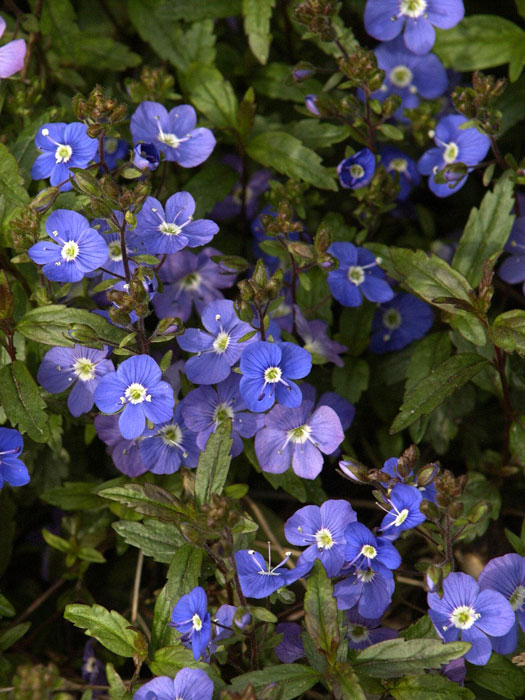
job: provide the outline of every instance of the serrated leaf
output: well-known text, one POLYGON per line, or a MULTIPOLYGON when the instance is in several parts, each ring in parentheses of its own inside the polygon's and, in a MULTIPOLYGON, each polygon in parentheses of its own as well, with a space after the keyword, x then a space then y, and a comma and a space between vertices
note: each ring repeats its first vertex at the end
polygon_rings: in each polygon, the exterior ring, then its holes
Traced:
POLYGON ((216 19, 235 16, 241 14, 241 0, 175 0, 177 1, 169 0, 158 3, 157 17, 162 20, 183 20, 186 22, 193 22, 205 19, 216 19))
POLYGON ((208 676, 213 683, 216 690, 220 690, 226 686, 225 682, 218 676, 213 667, 208 663, 200 661, 195 661, 191 650, 184 647, 179 643, 178 643, 159 649, 155 652, 149 665, 153 673, 158 676, 167 676, 174 677, 181 668, 196 668, 205 671, 208 676))
POLYGON ((462 656, 471 648, 471 644, 464 642, 458 642, 444 643, 440 640, 426 639, 409 640, 395 639, 375 644, 360 652, 354 662, 354 668, 363 674, 378 678, 392 678, 399 677, 414 671, 421 671, 427 669, 439 669, 442 665, 462 656))
POLYGON ((293 700, 301 695, 323 678, 318 671, 302 664, 289 663, 276 666, 269 666, 259 671, 255 671, 238 676, 232 679, 231 686, 235 692, 241 692, 249 685, 253 686, 255 691, 259 691, 271 684, 276 684, 279 694, 279 700, 293 700))
POLYGON ((305 619, 306 629, 315 643, 318 650, 325 652, 329 658, 335 659, 339 642, 339 632, 337 603, 333 595, 333 586, 321 562, 317 559, 307 581, 307 587, 304 602, 305 619))
POLYGON ((0 369, 0 394, 4 411, 12 426, 17 426, 21 433, 27 433, 32 440, 41 443, 46 442, 50 437, 48 418, 45 412, 46 405, 40 395, 38 387, 24 362, 16 360, 0 369))
POLYGON ((215 79, 201 82, 191 91, 191 100, 196 108, 204 114, 217 128, 230 129, 235 129, 237 124, 238 101, 232 86, 230 82, 223 79, 217 71, 219 79, 215 79))
POLYGON ((455 355, 441 363, 436 367, 422 380, 405 393, 402 406, 390 429, 390 433, 396 433, 412 424, 419 417, 430 413, 455 391, 466 383, 489 362, 475 353, 464 353, 455 355))
POLYGON ((345 140, 350 136, 350 128, 346 125, 338 125, 321 122, 315 119, 304 119, 296 122, 292 125, 292 134, 302 142, 306 146, 315 150, 321 148, 325 148, 345 140))
POLYGON ((483 263, 502 252, 512 228, 514 217, 511 213, 514 201, 513 196, 514 185, 509 177, 502 177, 495 186, 493 191, 486 192, 479 209, 473 208, 470 213, 465 229, 461 237, 452 262, 453 267, 465 276, 469 283, 475 288, 481 280, 483 263))
POLYGON ((178 499, 165 489, 150 483, 141 485, 137 484, 128 484, 121 487, 105 488, 97 493, 103 498, 115 501, 131 507, 136 511, 145 515, 170 522, 179 522, 181 516, 184 512, 184 507, 178 499))
POLYGON ((337 187, 334 177, 330 175, 327 169, 321 165, 321 158, 312 150, 306 147, 296 137, 281 131, 272 131, 258 134, 246 146, 247 154, 256 161, 267 167, 272 167, 279 172, 293 179, 301 180, 320 188, 336 191, 337 187))
POLYGON ((493 343, 504 350, 509 353, 516 352, 521 355, 525 355, 525 311, 517 309, 498 315, 488 330, 489 336, 493 343))
POLYGON ((197 467, 195 481, 195 496, 197 504, 207 503, 215 493, 221 494, 227 477, 231 459, 230 450, 232 443, 232 425, 231 420, 225 420, 219 426, 215 432, 211 434, 207 441, 205 450, 201 453, 197 467))
POLYGON ((493 692, 499 697, 507 698, 510 700, 521 700, 525 695, 525 672, 523 668, 515 665, 508 659, 497 654, 493 654, 485 666, 480 666, 468 665, 468 678, 481 687, 493 692))
POLYGON ((248 37, 248 43, 253 54, 261 64, 266 64, 268 57, 271 39, 270 30, 270 22, 273 9, 275 5, 275 0, 242 0, 242 12, 244 19, 244 26, 245 32, 248 37))
POLYGON ((396 700, 475 700, 475 696, 469 689, 462 687, 443 676, 435 674, 420 674, 420 675, 404 678, 397 682, 395 686, 389 689, 391 694, 396 700))
MULTIPOLYGON (((101 605, 96 604, 91 606, 78 604, 72 604, 65 607, 64 618, 86 631, 86 635, 93 637, 108 649, 119 656, 128 657, 136 656, 142 645, 143 635, 139 632, 130 628, 130 623, 116 611, 109 611, 101 605)), ((147 658, 143 655, 142 659, 147 658)))
POLYGON ((135 522, 127 520, 122 520, 111 524, 116 532, 129 544, 142 550, 145 555, 151 557, 156 561, 163 563, 170 563, 178 549, 185 541, 177 528, 174 524, 153 519, 147 519, 142 522, 135 522))
POLYGON ((15 158, 9 151, 5 144, 0 143, 0 191, 3 197, 3 206, 0 212, 0 223, 4 225, 16 214, 17 210, 25 205, 29 202, 29 197, 23 185, 23 180, 19 172, 18 164, 15 158))

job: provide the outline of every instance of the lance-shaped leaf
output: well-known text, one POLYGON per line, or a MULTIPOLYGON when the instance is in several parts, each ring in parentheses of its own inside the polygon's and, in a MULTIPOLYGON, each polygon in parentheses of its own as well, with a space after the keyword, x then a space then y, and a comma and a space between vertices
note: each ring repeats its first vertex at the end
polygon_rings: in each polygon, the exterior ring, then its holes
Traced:
POLYGON ((195 486, 195 497, 198 504, 209 502, 214 493, 222 493, 231 461, 230 449, 232 444, 231 432, 232 428, 232 420, 225 420, 209 438, 206 445, 205 451, 201 453, 196 471, 195 486))
POLYGON ((253 54, 261 64, 266 64, 268 57, 271 39, 270 30, 270 22, 273 8, 275 5, 275 0, 242 0, 242 13, 244 17, 244 26, 245 32, 248 37, 248 43, 253 54))
POLYGON ((238 676, 232 679, 231 686, 235 692, 243 691, 248 685, 252 685, 255 690, 259 691, 271 684, 277 685, 279 700, 291 700, 300 696, 323 678, 318 671, 302 664, 289 663, 276 666, 269 666, 259 671, 255 671, 238 676))
POLYGON ((126 486, 110 488, 99 491, 99 496, 111 500, 119 502, 131 507, 136 511, 145 515, 172 522, 179 522, 181 515, 185 513, 185 508, 181 502, 167 490, 153 484, 147 483, 142 485, 136 484, 127 484, 126 486))
POLYGON ((490 338, 495 345, 510 353, 514 351, 521 355, 525 355, 525 311, 517 309, 498 315, 488 331, 490 338))
POLYGON ((460 686, 456 683, 449 680, 445 677, 437 674, 421 674, 416 676, 411 676, 402 679, 392 688, 390 688, 390 694, 397 700, 475 700, 475 696, 471 690, 460 686))
POLYGON ((3 409, 12 426, 18 426, 20 433, 27 433, 30 438, 36 442, 42 443, 48 440, 50 436, 48 418, 45 412, 46 405, 39 393, 39 388, 23 361, 18 360, 0 369, 0 393, 3 409))
POLYGON ((25 622, 8 628, 1 633, 0 634, 0 651, 5 651, 21 638, 24 636, 31 626, 31 622, 25 622))
POLYGON ((440 640, 426 639, 409 640, 395 639, 373 645, 360 652, 354 662, 354 666, 357 671, 366 675, 379 678, 391 678, 400 677, 415 671, 421 671, 425 669, 439 669, 442 665, 465 654, 471 647, 471 643, 459 642, 444 643, 440 640))
POLYGON ((513 184, 509 177, 503 176, 495 186, 493 192, 489 191, 485 194, 479 209, 473 208, 470 213, 465 229, 461 237, 452 262, 453 267, 464 275, 472 286, 477 286, 481 280, 483 263, 502 251, 510 234, 514 218, 511 212, 513 205, 513 184))
POLYGON ((149 519, 142 522, 123 520, 113 523, 113 528, 126 542, 142 550, 145 555, 151 557, 156 561, 163 563, 170 563, 178 549, 185 541, 177 527, 169 522, 164 522, 154 519, 149 519))
POLYGON ((93 637, 109 650, 118 655, 125 657, 135 657, 143 661, 147 656, 147 647, 145 639, 139 631, 131 629, 129 621, 115 611, 109 611, 101 605, 96 604, 91 606, 78 604, 66 605, 64 617, 76 626, 86 630, 86 635, 93 637))
POLYGON ((366 700, 366 696, 360 684, 357 676, 354 670, 350 664, 345 662, 338 662, 329 668, 329 670, 325 676, 325 679, 336 700, 366 700))
POLYGON ((333 586, 321 562, 316 559, 312 571, 307 580, 307 588, 304 600, 305 621, 307 630, 316 645, 317 649, 326 652, 329 658, 335 660, 340 638, 339 632, 338 615, 336 600, 333 596, 333 586))
POLYGON ((452 356, 431 370, 429 374, 406 392, 400 410, 389 431, 395 433, 409 426, 422 415, 427 415, 438 406, 457 389, 464 385, 488 363, 486 359, 474 353, 465 353, 452 356))

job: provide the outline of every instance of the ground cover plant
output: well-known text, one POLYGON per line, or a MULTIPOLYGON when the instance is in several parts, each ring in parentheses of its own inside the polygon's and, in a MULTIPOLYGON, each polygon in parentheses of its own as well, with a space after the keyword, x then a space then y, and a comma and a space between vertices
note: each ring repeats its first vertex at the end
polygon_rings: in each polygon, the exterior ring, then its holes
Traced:
POLYGON ((525 3, 464 0, 6 0, 0 10, 0 576, 0 693, 7 698, 71 700, 290 700, 297 698, 356 700, 484 700, 525 698, 525 299, 524 19, 525 3))

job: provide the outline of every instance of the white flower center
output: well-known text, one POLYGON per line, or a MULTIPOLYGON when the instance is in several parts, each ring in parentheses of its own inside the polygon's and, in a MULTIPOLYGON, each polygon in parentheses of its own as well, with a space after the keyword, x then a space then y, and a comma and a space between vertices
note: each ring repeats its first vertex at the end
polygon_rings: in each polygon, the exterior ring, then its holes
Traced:
POLYGON ((463 605, 454 609, 450 616, 450 621, 456 628, 463 629, 470 629, 473 625, 481 616, 480 614, 475 612, 475 611, 471 606, 463 605))
POLYGON ((354 164, 350 166, 349 171, 350 174, 353 178, 360 179, 364 176, 365 172, 363 167, 359 164, 354 164))
POLYGON ((394 158, 389 162, 388 170, 393 170, 399 173, 406 173, 408 166, 408 161, 403 158, 394 158))
POLYGON ((391 83, 395 86, 399 88, 405 88, 409 86, 412 82, 413 76, 412 72, 408 66, 402 65, 398 65, 391 70, 389 74, 389 79, 391 83))
POLYGON ((160 130, 158 134, 157 139, 171 148, 177 148, 181 142, 181 140, 175 134, 171 133, 165 133, 160 130))
POLYGON ((202 279, 201 275, 195 272, 189 274, 181 280, 180 285, 182 289, 189 291, 195 291, 199 289, 201 285, 202 279))
POLYGON ((391 308, 384 312, 382 316, 382 322, 384 326, 390 330, 394 330, 398 328, 401 324, 402 319, 401 315, 397 309, 391 308))
POLYGON ((162 440, 167 446, 176 448, 181 446, 182 438, 182 431, 178 424, 170 424, 163 427, 160 434, 162 440))
POLYGON ((375 571, 371 569, 367 569, 369 570, 360 570, 356 571, 356 575, 359 581, 363 582, 364 583, 369 583, 374 579, 375 575, 375 571))
POLYGON ((216 425, 223 423, 227 418, 234 419, 234 412, 231 405, 223 402, 218 404, 215 409, 212 416, 214 421, 216 425))
POLYGON ((451 164, 455 162, 458 156, 459 149, 456 143, 452 142, 447 144, 443 154, 443 158, 446 164, 451 164))
POLYGON ((519 610, 523 607, 525 600, 525 586, 519 584, 511 596, 509 602, 511 606, 514 611, 519 610))
POLYGON ((90 359, 86 358, 78 358, 73 365, 73 371, 81 381, 89 381, 95 378, 95 365, 90 359))
POLYGON ((405 508, 400 511, 397 515, 394 521, 394 526, 398 527, 405 522, 406 519, 409 514, 409 510, 405 508))
POLYGON ((357 286, 361 285, 365 279, 365 273, 362 267, 358 266, 350 266, 347 275, 350 282, 357 286))
POLYGON ((57 164, 62 162, 67 163, 70 159, 73 153, 71 146, 67 145, 59 144, 55 152, 55 158, 57 164))
POLYGON ((292 442, 298 444, 303 444, 309 439, 311 432, 311 427, 306 424, 287 431, 287 442, 292 442))
POLYGON ((109 251, 109 257, 113 262, 118 262, 122 261, 122 251, 121 247, 120 242, 116 241, 112 241, 114 242, 109 243, 108 247, 109 251))
POLYGON ((360 554, 369 559, 374 559, 377 555, 377 551, 375 547, 371 545, 367 544, 365 544, 362 548, 360 554))
POLYGON ((331 532, 326 528, 322 528, 315 533, 315 537, 318 549, 322 550, 323 549, 328 550, 332 548, 335 543, 332 536, 331 532))
POLYGON ((277 383, 281 380, 282 372, 279 367, 273 366, 274 367, 269 367, 265 370, 264 374, 264 378, 265 382, 270 383, 277 383))
POLYGON ((203 625, 201 619, 197 613, 195 613, 192 618, 192 622, 193 628, 196 632, 201 630, 203 625))
POLYGON ((427 5, 427 0, 401 0, 400 5, 400 14, 404 15, 411 18, 417 18, 421 16, 426 9, 427 5))
POLYGON ((212 346, 214 350, 217 354, 223 354, 227 349, 230 343, 230 336, 226 331, 221 331, 217 336, 214 341, 212 346))
POLYGON ((141 403, 146 400, 151 401, 151 395, 148 400, 147 389, 142 384, 134 382, 128 386, 125 392, 125 400, 127 400, 133 405, 141 403))
POLYGON ((182 227, 172 222, 168 222, 164 221, 159 225, 158 230, 162 233, 166 235, 179 235, 182 227))
POLYGON ((76 241, 71 240, 66 242, 63 246, 61 250, 61 257, 66 261, 71 261, 75 260, 79 253, 79 247, 76 241))
POLYGON ((348 630, 347 635, 350 640, 355 643, 359 643, 368 640, 369 636, 369 630, 361 625, 347 623, 348 630))

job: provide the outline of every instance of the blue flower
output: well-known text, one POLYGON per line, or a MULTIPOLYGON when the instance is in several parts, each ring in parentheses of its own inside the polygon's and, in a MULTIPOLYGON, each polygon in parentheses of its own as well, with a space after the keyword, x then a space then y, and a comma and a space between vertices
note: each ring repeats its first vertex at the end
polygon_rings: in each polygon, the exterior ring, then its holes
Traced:
POLYGON ((422 496, 422 500, 427 500, 436 503, 436 487, 432 481, 438 473, 438 466, 433 464, 435 471, 430 482, 422 486, 418 485, 416 476, 414 470, 408 472, 401 475, 399 471, 399 459, 394 457, 386 460, 380 471, 392 477, 390 481, 384 484, 389 490, 397 483, 404 483, 418 488, 422 496))
POLYGON ((357 569, 375 569, 385 567, 389 569, 395 569, 399 567, 401 563, 401 556, 390 541, 382 537, 376 538, 366 526, 357 522, 351 522, 346 528, 344 532, 346 543, 344 550, 345 559, 348 565, 352 565, 357 569))
MULTIPOLYGON (((244 206, 246 219, 251 220, 255 215, 257 211, 260 196, 268 189, 269 182, 272 177, 271 171, 267 169, 259 169, 252 174, 246 185, 245 198, 244 206)), ((242 183, 240 179, 235 185, 232 192, 214 206, 211 215, 214 219, 221 220, 239 215, 242 211, 242 183)), ((238 156, 229 154, 222 159, 223 163, 235 169, 241 177, 242 171, 242 159, 238 156)))
POLYGON ((284 473, 291 465, 296 475, 313 480, 321 472, 323 465, 323 454, 332 454, 344 439, 344 432, 336 412, 328 406, 320 406, 315 411, 313 401, 304 400, 299 407, 291 408, 276 404, 265 417, 264 427, 257 432, 255 439, 255 450, 261 469, 266 472, 275 473, 284 473))
MULTIPOLYGON (((0 48, 0 79, 9 77, 23 68, 26 52, 26 42, 22 39, 18 39, 9 42, 0 48)), ((6 27, 6 21, 0 16, 0 38, 4 34, 6 27)))
POLYGON ((68 407, 72 415, 77 417, 90 411, 93 406, 95 389, 102 377, 110 372, 114 372, 113 362, 107 359, 108 349, 98 350, 77 345, 72 348, 62 347, 54 347, 46 353, 38 370, 37 379, 46 391, 52 394, 57 394, 73 387, 68 398, 68 407))
POLYGON ((346 629, 346 636, 349 641, 349 648, 359 650, 387 640, 396 638, 398 635, 397 631, 386 627, 379 627, 382 618, 369 619, 360 614, 357 606, 346 612, 346 619, 342 622, 346 629))
POLYGON ((389 569, 376 563, 376 569, 356 569, 352 567, 349 575, 334 586, 334 595, 337 600, 338 609, 344 610, 356 607, 358 611, 362 616, 372 619, 381 617, 391 601, 395 585, 392 573, 389 569))
POLYGON ((0 427, 0 489, 3 488, 5 481, 12 486, 21 486, 29 483, 30 479, 28 471, 25 465, 19 458, 23 448, 23 438, 18 430, 0 427))
POLYGON ((94 229, 90 228, 88 220, 77 212, 63 209, 58 209, 49 216, 45 225, 46 231, 52 242, 42 241, 35 243, 28 251, 29 257, 38 264, 43 265, 42 271, 47 278, 53 281, 64 282, 78 282, 87 274, 104 265, 108 257, 108 248, 104 240, 94 229))
POLYGON ((433 323, 434 315, 431 306, 414 296, 404 293, 399 293, 390 301, 380 305, 376 310, 373 321, 370 348, 374 353, 381 354, 402 349, 415 340, 423 337, 430 329, 433 323))
POLYGON ((491 637, 492 648, 499 654, 509 654, 515 651, 518 641, 518 624, 525 633, 525 557, 515 553, 511 553, 493 559, 489 561, 479 576, 478 582, 482 591, 487 589, 500 592, 509 603, 515 614, 514 624, 508 632, 501 636, 491 637))
POLYGON ((449 29, 455 26, 464 16, 463 0, 367 0, 364 16, 365 30, 373 37, 381 41, 387 41, 395 38, 404 30, 403 36, 405 44, 409 50, 417 54, 427 54, 435 43, 435 33, 434 26, 443 29, 449 29))
POLYGON ((511 629, 515 621, 515 616, 510 604, 501 593, 490 589, 481 590, 477 582, 469 575, 457 572, 449 574, 443 582, 443 598, 436 593, 428 593, 429 615, 439 636, 446 642, 456 641, 460 636, 462 641, 469 642, 473 645, 463 658, 475 665, 485 665, 489 660, 492 650, 490 637, 500 637, 506 635, 511 629))
POLYGON ((32 167, 31 176, 34 180, 50 178, 50 184, 54 186, 64 182, 60 189, 64 191, 71 190, 72 186, 68 180, 71 167, 84 168, 97 156, 98 140, 88 137, 86 124, 75 122, 70 124, 62 123, 47 123, 40 128, 35 138, 35 144, 41 152, 32 167))
MULTIPOLYGON (((511 254, 508 258, 506 258, 499 268, 498 273, 499 277, 509 284, 514 284, 525 281, 525 217, 523 216, 516 219, 510 236, 505 246, 505 251, 511 254)), ((525 283, 521 289, 525 295, 525 283)))
POLYGON ((188 668, 183 668, 176 673, 174 680, 167 676, 163 676, 157 677, 146 683, 138 690, 133 694, 133 700, 212 700, 213 690, 213 683, 206 673, 202 669, 188 668))
POLYGON ((110 454, 116 468, 123 473, 130 477, 136 477, 146 472, 147 468, 143 462, 140 453, 140 437, 130 440, 123 438, 119 428, 119 416, 115 415, 97 415, 94 420, 94 424, 98 437, 105 443, 107 447, 106 451, 110 454))
POLYGON ((369 301, 382 303, 393 299, 394 293, 385 279, 385 273, 378 266, 378 262, 373 254, 365 248, 357 247, 353 243, 337 242, 330 245, 327 251, 338 260, 339 264, 338 268, 329 272, 327 279, 330 290, 334 298, 344 306, 355 307, 361 305, 363 294, 369 301))
POLYGON ((446 90, 448 85, 447 73, 438 57, 433 54, 419 56, 407 50, 401 37, 390 42, 382 44, 375 49, 375 53, 379 68, 385 72, 385 81, 379 90, 372 94, 372 98, 377 99, 382 103, 390 94, 398 95, 402 101, 394 115, 401 121, 408 122, 404 114, 404 109, 414 109, 420 104, 420 97, 427 99, 434 99, 441 96, 446 90))
POLYGON ((137 143, 133 150, 133 165, 140 170, 155 171, 160 163, 160 155, 156 146, 151 143, 137 143))
POLYGON ((381 524, 380 529, 389 539, 394 540, 400 535, 402 531, 413 528, 420 524, 426 519, 425 515, 421 512, 419 507, 423 498, 421 493, 416 487, 399 483, 393 487, 387 500, 391 508, 384 517, 381 524))
POLYGON ((356 514, 349 503, 344 500, 328 500, 320 506, 309 505, 301 508, 292 515, 286 522, 284 528, 286 540, 292 544, 300 546, 308 545, 299 557, 297 564, 306 566, 308 571, 312 568, 315 559, 320 559, 329 577, 338 575, 345 560, 345 551, 346 543, 344 534, 346 527, 357 519, 356 514))
POLYGON ((165 156, 167 161, 174 161, 184 168, 194 167, 204 162, 212 152, 216 142, 212 132, 206 128, 195 128, 196 122, 196 113, 191 105, 180 105, 167 112, 166 108, 159 103, 146 101, 141 103, 132 116, 130 123, 130 129, 134 143, 143 142, 154 144, 165 156))
POLYGON ((387 171, 394 176, 397 172, 400 189, 397 199, 399 201, 405 201, 409 197, 411 190, 419 184, 420 180, 416 162, 403 152, 396 148, 387 146, 380 149, 380 153, 381 161, 384 165, 387 171))
POLYGON ((305 651, 301 636, 302 630, 299 624, 291 622, 278 623, 275 630, 276 634, 282 634, 283 638, 274 649, 276 655, 282 663, 291 663, 305 656, 305 651))
POLYGON ((267 410, 277 401, 285 406, 292 408, 299 406, 302 400, 302 395, 298 386, 291 380, 303 378, 310 372, 312 363, 310 352, 290 342, 278 343, 271 343, 264 341, 257 341, 247 346, 241 357, 240 364, 242 375, 240 386, 241 395, 248 409, 255 412, 262 412, 267 410))
POLYGON ((240 550, 234 554, 239 580, 244 596, 255 598, 265 598, 280 588, 296 581, 303 576, 310 570, 312 566, 297 566, 293 569, 283 568, 291 553, 286 553, 285 559, 272 568, 270 560, 267 566, 261 554, 252 550, 240 550))
POLYGON ((316 104, 317 100, 317 95, 313 94, 310 94, 305 97, 305 104, 306 108, 310 111, 310 113, 317 117, 321 117, 321 114, 316 104))
MULTIPOLYGON (((108 257, 104 264, 100 265, 105 269, 102 275, 102 279, 111 279, 118 276, 125 277, 125 271, 123 261, 122 249, 120 239, 120 234, 116 232, 112 232, 104 235, 104 239, 108 249, 108 257)), ((128 255, 128 269, 132 275, 137 266, 130 256, 136 252, 126 245, 126 251, 128 255)), ((105 220, 94 219, 91 226, 95 227, 102 233, 109 228, 105 220)))
POLYGON ((139 449, 143 464, 151 472, 157 474, 172 474, 179 470, 181 464, 189 468, 196 467, 200 453, 199 449, 196 443, 196 434, 187 427, 183 418, 183 405, 184 401, 179 402, 175 408, 173 418, 168 421, 159 424, 152 430, 146 430, 143 434, 140 442, 139 449))
POLYGON ((247 344, 253 342, 254 338, 250 338, 240 344, 239 340, 248 333, 252 332, 253 327, 237 318, 232 300, 219 300, 208 303, 202 313, 202 323, 208 332, 190 328, 185 330, 184 334, 177 338, 178 345, 184 350, 197 353, 185 363, 185 373, 189 380, 198 384, 214 384, 227 378, 230 374, 232 366, 236 363, 247 344))
POLYGON ((174 400, 173 391, 169 384, 161 380, 162 373, 157 363, 151 357, 144 355, 130 357, 123 361, 115 372, 104 376, 96 387, 94 398, 97 406, 103 413, 112 414, 122 411, 119 420, 119 427, 123 437, 130 440, 140 436, 144 431, 146 418, 154 424, 164 423, 173 417, 174 400))
POLYGON ((203 219, 194 221, 195 202, 192 196, 187 192, 180 192, 173 195, 167 200, 165 210, 159 201, 153 197, 147 197, 141 210, 137 215, 137 226, 133 233, 133 239, 138 242, 149 253, 157 254, 175 253, 186 247, 197 247, 209 243, 219 229, 216 223, 210 220, 203 219))
POLYGON ((461 129, 461 125, 466 123, 467 119, 460 115, 450 115, 441 119, 435 129, 434 140, 436 147, 430 149, 423 154, 418 162, 418 169, 421 174, 430 176, 428 180, 428 185, 431 191, 438 197, 446 197, 453 194, 463 187, 467 179, 468 174, 458 179, 452 175, 448 175, 450 181, 442 184, 435 182, 435 175, 447 166, 456 163, 463 163, 470 168, 481 162, 488 152, 490 145, 489 137, 481 133, 474 127, 461 129), (449 183, 454 183, 452 188, 449 183))
POLYGON ((170 626, 175 628, 182 636, 181 640, 184 645, 192 648, 194 659, 197 660, 202 656, 211 638, 211 622, 210 615, 207 609, 207 598, 203 587, 197 586, 189 593, 181 597, 173 609, 171 616, 170 626))
POLYGON ((123 139, 111 137, 105 137, 103 140, 103 150, 104 160, 109 170, 115 170, 118 162, 127 158, 130 147, 127 141, 123 139))
POLYGON ((375 172, 376 164, 376 160, 374 155, 370 149, 365 148, 340 162, 337 167, 337 171, 342 187, 349 189, 359 189, 369 184, 375 172))

